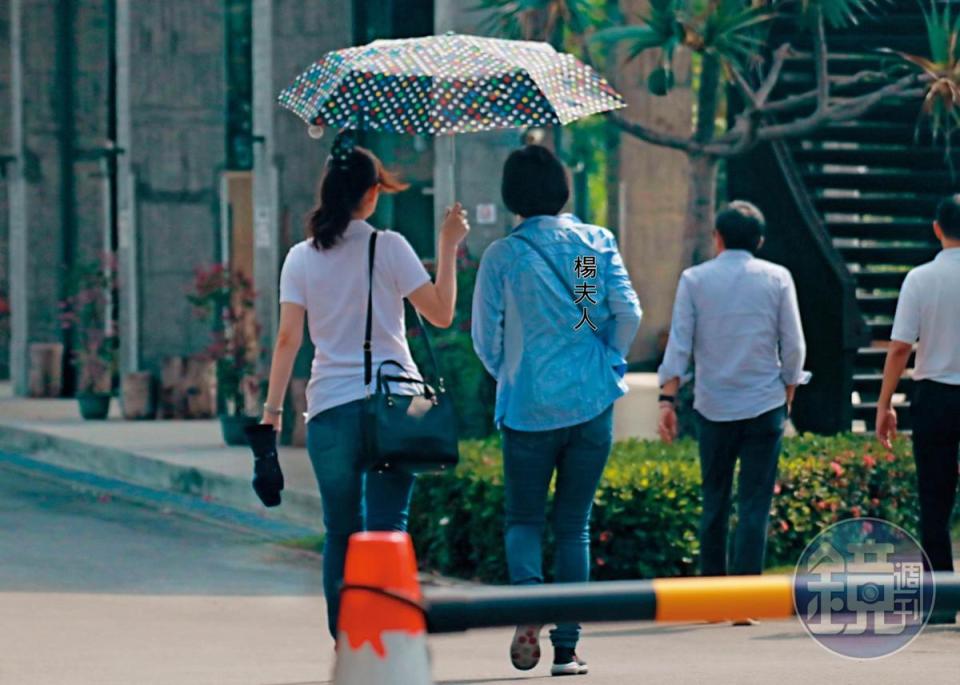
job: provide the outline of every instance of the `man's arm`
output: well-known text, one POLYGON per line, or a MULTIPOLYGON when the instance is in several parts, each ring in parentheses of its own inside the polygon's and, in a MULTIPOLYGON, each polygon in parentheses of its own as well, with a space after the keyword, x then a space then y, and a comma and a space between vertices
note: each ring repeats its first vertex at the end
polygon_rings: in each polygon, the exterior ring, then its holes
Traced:
POLYGON ((892 440, 896 437, 897 419, 896 411, 892 408, 892 397, 905 370, 911 353, 913 345, 904 341, 892 340, 889 346, 884 366, 882 387, 878 403, 876 422, 876 433, 879 440, 886 449, 892 449, 892 440))
POLYGON ((503 320, 504 316, 503 285, 499 267, 499 251, 507 248, 501 244, 494 244, 484 253, 479 267, 473 296, 471 333, 475 352, 487 370, 494 378, 498 378, 499 371, 503 360, 503 320))
POLYGON ((885 361, 881 391, 878 401, 875 429, 878 440, 887 450, 892 448, 892 440, 896 437, 897 415, 892 406, 892 397, 906 368, 914 344, 920 337, 920 303, 915 279, 912 272, 905 279, 899 295, 891 336, 891 341, 885 361))
POLYGON ((789 410, 792 406, 796 388, 804 379, 803 367, 806 354, 806 348, 795 286, 792 277, 787 272, 786 281, 781 292, 781 299, 778 320, 778 331, 781 355, 781 378, 785 387, 786 402, 789 410))
MULTIPOLYGON (((667 347, 663 362, 658 371, 658 377, 663 395, 675 399, 683 377, 687 373, 693 353, 695 326, 695 310, 687 276, 685 273, 681 278, 676 295, 667 347)), ((677 434, 677 423, 674 401, 662 401, 660 405, 660 419, 658 429, 661 439, 668 443, 673 441, 677 434)))

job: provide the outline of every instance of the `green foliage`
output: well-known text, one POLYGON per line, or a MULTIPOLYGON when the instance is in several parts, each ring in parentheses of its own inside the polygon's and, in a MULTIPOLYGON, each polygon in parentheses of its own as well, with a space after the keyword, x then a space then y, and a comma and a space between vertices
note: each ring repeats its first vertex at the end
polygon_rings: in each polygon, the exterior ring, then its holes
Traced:
POLYGON ((766 29, 775 15, 769 8, 763 5, 752 6, 739 0, 717 0, 702 8, 683 0, 653 0, 641 24, 607 28, 599 31, 593 37, 594 42, 608 45, 626 43, 628 59, 633 59, 649 49, 660 49, 659 67, 648 77, 648 86, 651 93, 658 96, 666 95, 673 86, 672 63, 676 48, 684 48, 696 54, 714 57, 727 68, 747 68, 758 60, 766 42, 766 29))
POLYGON ((895 51, 907 64, 919 68, 928 79, 922 110, 929 123, 934 140, 943 140, 946 148, 945 152, 947 159, 951 161, 952 136, 960 125, 960 55, 957 48, 960 43, 960 13, 956 18, 952 17, 951 5, 947 3, 940 11, 935 1, 931 0, 929 10, 924 9, 924 17, 930 51, 930 59, 895 51))
POLYGON ((511 39, 542 39, 549 37, 561 40, 565 30, 581 33, 601 21, 606 13, 606 3, 602 0, 480 0, 472 9, 485 14, 486 18, 480 25, 485 32, 511 39))
MULTIPOLYGON (((701 505, 699 468, 696 443, 687 439, 670 446, 657 442, 632 440, 616 444, 595 498, 592 520, 592 575, 597 580, 690 575, 696 571, 698 556, 697 528, 701 505)), ((870 437, 852 436, 819 437, 810 434, 785 440, 772 510, 767 560, 769 567, 793 566, 806 545, 820 530, 841 519, 864 516, 882 517, 911 531, 917 530, 917 508, 912 457, 906 440, 898 440, 892 453, 884 452, 870 437)), ((503 490, 499 441, 492 438, 481 441, 466 441, 461 446, 462 462, 454 474, 422 477, 415 490, 410 527, 421 566, 440 573, 490 582, 505 582, 506 570, 502 541, 503 521, 503 490)), ((548 533, 545 547, 548 557, 551 541, 548 533)))
MULTIPOLYGON (((453 325, 449 329, 439 330, 431 327, 429 333, 445 383, 445 387, 453 399, 459 421, 458 429, 462 438, 481 438, 489 435, 494 430, 493 417, 496 385, 494 380, 486 371, 473 350, 471 334, 471 314, 473 293, 477 274, 478 262, 470 256, 465 247, 461 247, 458 257, 458 294, 453 325)), ((413 356, 420 370, 429 377, 432 372, 432 366, 423 340, 411 317, 407 317, 407 335, 413 356)), ((431 260, 424 263, 433 276, 435 265, 431 260)))
POLYGON ((829 26, 835 28, 842 28, 858 24, 861 15, 869 15, 871 9, 878 7, 883 4, 889 4, 889 0, 805 0, 802 5, 803 13, 809 22, 819 14, 823 17, 825 23, 829 26))
POLYGON ((661 66, 656 68, 649 74, 647 82, 648 89, 651 94, 660 97, 667 95, 674 85, 674 77, 673 72, 661 66))
POLYGON ((759 60, 766 42, 766 28, 776 15, 763 5, 753 7, 739 0, 718 0, 711 9, 693 21, 686 24, 688 33, 687 44, 697 52, 716 57, 722 63, 743 68, 748 67, 759 60))

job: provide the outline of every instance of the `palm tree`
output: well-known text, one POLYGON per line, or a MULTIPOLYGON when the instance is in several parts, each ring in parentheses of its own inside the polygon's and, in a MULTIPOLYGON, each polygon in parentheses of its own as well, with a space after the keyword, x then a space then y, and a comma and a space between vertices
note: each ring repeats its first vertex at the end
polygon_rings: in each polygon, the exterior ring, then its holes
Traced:
MULTIPOLYGON (((940 124, 960 121, 955 109, 960 102, 960 91, 943 82, 957 83, 956 38, 960 20, 942 33, 954 37, 933 66, 914 59, 908 60, 921 68, 900 74, 867 70, 848 76, 830 76, 828 69, 827 27, 845 27, 886 0, 663 0, 651 0, 639 23, 624 23, 605 0, 481 0, 477 8, 486 12, 485 28, 504 36, 551 41, 557 48, 562 35, 584 60, 604 69, 594 52, 599 48, 615 48, 630 61, 651 50, 658 54, 658 67, 648 76, 648 90, 655 96, 668 96, 673 87, 673 61, 679 51, 691 52, 699 66, 699 86, 696 91, 695 120, 689 134, 683 135, 654 127, 618 112, 607 115, 624 132, 652 144, 682 151, 688 156, 691 171, 684 234, 686 262, 697 261, 707 256, 715 206, 718 163, 722 160, 744 154, 759 144, 803 136, 831 123, 857 119, 889 97, 925 97, 936 102, 930 112, 942 112, 944 103, 950 102, 951 117, 939 116, 940 124), (796 52, 786 42, 768 53, 770 30, 774 18, 789 19, 811 34, 815 84, 808 92, 777 97, 775 93, 785 61, 796 52), (742 105, 729 125, 718 125, 717 119, 732 91, 742 105)), ((927 21, 932 38, 936 28, 951 19, 933 8, 936 21, 927 21)), ((950 40, 937 34, 938 43, 950 40)))

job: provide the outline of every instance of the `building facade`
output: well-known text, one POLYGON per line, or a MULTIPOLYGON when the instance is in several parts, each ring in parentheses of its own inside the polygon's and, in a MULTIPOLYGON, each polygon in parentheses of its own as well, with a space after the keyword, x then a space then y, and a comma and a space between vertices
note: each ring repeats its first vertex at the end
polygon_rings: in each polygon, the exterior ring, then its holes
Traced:
MULTIPOLYGON (((30 343, 63 341, 69 356, 71 337, 60 328, 57 315, 72 267, 105 252, 117 253, 119 284, 115 309, 121 345, 120 371, 159 371, 166 357, 195 355, 209 342, 209 326, 195 318, 186 296, 197 268, 219 262, 247 271, 255 280, 264 348, 270 345, 277 318, 277 280, 286 249, 304 236, 303 226, 333 135, 313 141, 300 120, 276 106, 276 94, 304 69, 327 51, 382 38, 410 37, 448 31, 476 32, 480 18, 468 3, 441 0, 0 0, 0 167, 0 306, 9 302, 9 317, 0 312, 0 377, 9 373, 17 392, 26 392, 30 343)), ((455 197, 471 210, 474 229, 467 247, 475 255, 508 230, 513 220, 500 202, 498 176, 504 157, 521 141, 517 131, 460 136, 456 142, 456 173, 450 174, 451 139, 368 135, 363 140, 411 183, 411 190, 383 202, 375 222, 403 232, 423 257, 433 256, 436 220, 455 197)), ((642 237, 669 222, 670 203, 679 222, 678 174, 670 174, 671 195, 650 192, 661 166, 642 159, 656 150, 630 142, 621 149, 622 179, 611 195, 625 199, 618 228, 646 307, 649 276, 674 281, 676 270, 663 274, 663 247, 642 237)), ((637 349, 637 359, 652 357, 658 331, 650 329, 637 349)))

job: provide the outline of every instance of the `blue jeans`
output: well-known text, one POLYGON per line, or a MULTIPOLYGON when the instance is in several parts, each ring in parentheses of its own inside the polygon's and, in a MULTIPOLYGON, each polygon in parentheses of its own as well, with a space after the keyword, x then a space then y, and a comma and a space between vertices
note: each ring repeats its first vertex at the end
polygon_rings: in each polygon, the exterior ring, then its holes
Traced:
MULTIPOLYGON (((553 503, 552 520, 556 543, 554 577, 557 582, 584 582, 590 579, 590 539, 589 522, 594 496, 612 446, 613 416, 612 406, 595 418, 574 426, 544 431, 519 431, 503 427, 504 478, 506 506, 506 523, 505 544, 511 584, 535 584, 543 582, 542 563, 542 538, 546 521, 546 507, 551 479, 556 471, 556 483, 553 503)), ((554 647, 576 648, 580 633, 580 624, 559 624, 550 634, 554 647)))
POLYGON ((713 422, 699 414, 699 448, 702 480, 703 510, 700 527, 701 573, 707 576, 728 574, 728 534, 734 473, 738 456, 740 463, 737 491, 737 522, 732 559, 729 570, 733 575, 760 574, 763 570, 769 517, 777 471, 784 426, 787 414, 785 405, 748 420, 713 422))
POLYGON ((367 530, 390 531, 406 531, 414 479, 411 474, 366 472, 360 467, 362 452, 362 415, 363 399, 331 408, 315 416, 307 424, 307 448, 321 494, 325 531, 323 558, 323 581, 328 610, 328 628, 335 639, 339 604, 339 593, 343 578, 348 539, 355 532, 367 530))

